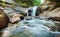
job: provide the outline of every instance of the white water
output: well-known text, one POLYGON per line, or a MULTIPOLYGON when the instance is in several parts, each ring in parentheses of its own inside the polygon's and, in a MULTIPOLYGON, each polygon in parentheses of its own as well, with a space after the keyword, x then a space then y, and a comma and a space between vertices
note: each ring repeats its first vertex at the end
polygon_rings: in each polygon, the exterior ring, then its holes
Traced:
MULTIPOLYGON (((42 37, 46 37, 49 36, 50 37, 50 33, 48 31, 50 30, 50 28, 48 28, 47 26, 44 26, 44 25, 54 26, 54 23, 50 21, 46 21, 46 20, 38 20, 38 19, 34 19, 34 20, 33 19, 27 22, 29 22, 29 26, 25 24, 23 22, 26 22, 27 20, 25 20, 16 25, 20 25, 17 27, 17 26, 13 26, 13 27, 11 27, 11 29, 9 29, 4 32, 4 35, 2 35, 8 37, 15 34, 18 34, 20 37, 21 35, 19 35, 19 34, 26 34, 27 35, 28 32, 28 37, 29 35, 33 35, 34 37, 39 37, 42 36, 42 37), (22 33, 20 33, 22 31, 22 33), (32 34, 29 34, 32 33, 32 34), (26 30, 24 31, 24 30, 26 30), (19 34, 18 34, 19 33, 19 34), (36 36, 37 35, 37 36, 36 36)), ((37 6, 34 7, 32 7, 33 10, 33 12, 32 12, 32 16, 35 16, 36 10, 37 9, 37 6)), ((28 16, 28 13, 27 13, 27 16, 28 16)), ((23 35, 24 37, 26 37, 23 35)), ((27 11, 26 11, 27 12, 27 11)), ((26 19, 26 18, 25 18, 26 19)))
MULTIPOLYGON (((4 32, 4 36, 10 35, 9 36, 15 35, 15 34, 18 34, 18 35, 21 36, 21 35, 19 35, 19 34, 26 34, 27 35, 28 32, 28 37, 30 35, 36 36, 37 35, 38 37, 42 36, 42 37, 44 37, 44 36, 49 36, 51 34, 49 33, 50 28, 47 27, 47 26, 44 26, 44 23, 45 25, 51 25, 54 26, 54 23, 50 21, 46 21, 46 20, 38 20, 38 19, 36 19, 34 20, 32 19, 32 20, 27 20, 25 21, 24 20, 20 22, 17 24, 18 25, 18 27, 16 26, 11 27, 11 29, 9 29, 6 32, 4 32), (30 22, 28 24, 24 24, 24 22, 30 22), (22 33, 19 32, 24 31, 22 33), (28 26, 28 25, 30 25, 28 26), (19 33, 19 34, 18 33, 19 33), (31 33, 31 34, 30 34, 31 33), (46 34, 46 35, 45 35, 46 34)), ((23 36, 24 36, 24 35, 23 36)))
POLYGON ((34 6, 33 8, 32 6, 33 13, 32 11, 32 16, 35 16, 37 9, 38 6, 34 6))

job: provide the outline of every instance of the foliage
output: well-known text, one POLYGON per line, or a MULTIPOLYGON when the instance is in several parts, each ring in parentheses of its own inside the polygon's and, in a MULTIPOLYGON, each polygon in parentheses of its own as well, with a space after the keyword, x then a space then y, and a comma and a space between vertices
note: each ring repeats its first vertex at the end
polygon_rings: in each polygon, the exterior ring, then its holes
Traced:
POLYGON ((25 7, 29 6, 33 6, 40 5, 41 1, 42 0, 14 0, 15 2, 20 4, 20 2, 22 6, 27 6, 25 7))
POLYGON ((0 6, 5 7, 5 2, 4 4, 3 0, 0 0, 0 6))

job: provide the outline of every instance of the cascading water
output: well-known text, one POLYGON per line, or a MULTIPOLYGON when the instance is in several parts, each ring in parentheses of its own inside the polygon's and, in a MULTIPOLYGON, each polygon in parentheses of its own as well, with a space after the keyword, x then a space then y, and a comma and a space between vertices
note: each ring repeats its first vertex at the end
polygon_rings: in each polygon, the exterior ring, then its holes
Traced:
POLYGON ((36 6, 32 7, 33 12, 32 10, 32 16, 35 16, 37 9, 38 6, 36 6))
POLYGON ((28 23, 26 24, 25 25, 24 21, 20 21, 22 22, 18 23, 18 27, 14 26, 10 29, 12 30, 8 29, 7 30, 9 31, 4 32, 4 35, 2 36, 8 36, 6 35, 14 37, 12 36, 22 37, 20 36, 24 37, 29 36, 27 37, 38 37, 36 36, 41 37, 41 36, 44 37, 52 37, 56 35, 57 37, 58 33, 53 32, 55 33, 51 32, 50 33, 50 28, 49 28, 46 26, 44 25, 50 25, 54 26, 54 22, 44 20, 40 20, 37 19, 33 20, 27 20, 28 23), (15 35, 16 34, 18 35, 15 35), (23 34, 24 34, 24 35, 23 36, 23 34), (30 36, 30 35, 31 35, 32 36, 30 36))

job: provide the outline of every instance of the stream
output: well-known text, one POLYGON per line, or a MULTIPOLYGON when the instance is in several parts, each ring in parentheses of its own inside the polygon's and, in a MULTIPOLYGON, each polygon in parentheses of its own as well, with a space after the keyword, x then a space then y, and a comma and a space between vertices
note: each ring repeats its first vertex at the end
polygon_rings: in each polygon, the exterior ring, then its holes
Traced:
MULTIPOLYGON (((3 30, 3 33, 2 37, 58 37, 56 36, 60 35, 60 32, 54 32, 48 27, 56 27, 54 22, 50 20, 49 21, 44 19, 44 17, 37 17, 39 18, 33 17, 34 15, 35 16, 37 8, 37 6, 33 7, 32 8, 32 17, 31 15, 30 17, 31 19, 25 17, 24 20, 17 22, 19 23, 13 24, 14 26, 9 27, 3 30), (27 20, 28 19, 30 20, 27 20)), ((29 17, 28 15, 28 11, 26 11, 27 13, 27 17, 29 17)), ((21 9, 20 8, 20 10, 21 10, 21 9)), ((22 9, 22 11, 23 11, 23 10, 22 9)))
POLYGON ((54 22, 50 21, 43 20, 35 19, 30 19, 32 20, 27 20, 23 21, 25 20, 19 22, 19 23, 14 26, 10 27, 9 27, 2 32, 4 32, 3 37, 15 37, 13 36, 20 37, 57 37, 60 33, 59 32, 55 32, 51 31, 51 29, 47 26, 55 26, 54 22))

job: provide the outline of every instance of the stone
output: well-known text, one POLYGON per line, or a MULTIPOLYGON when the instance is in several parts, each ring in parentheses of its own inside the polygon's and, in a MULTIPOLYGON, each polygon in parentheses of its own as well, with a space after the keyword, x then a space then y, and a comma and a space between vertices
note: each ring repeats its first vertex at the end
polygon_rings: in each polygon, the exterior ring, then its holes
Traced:
POLYGON ((8 26, 8 22, 9 20, 7 15, 1 10, 0 11, 0 30, 6 28, 8 26))
POLYGON ((19 14, 14 14, 14 16, 13 14, 11 18, 10 16, 10 22, 12 23, 16 23, 21 20, 22 17, 23 19, 23 15, 19 14))

